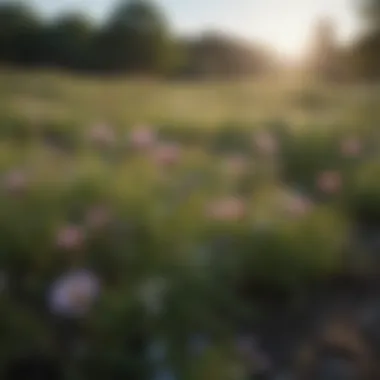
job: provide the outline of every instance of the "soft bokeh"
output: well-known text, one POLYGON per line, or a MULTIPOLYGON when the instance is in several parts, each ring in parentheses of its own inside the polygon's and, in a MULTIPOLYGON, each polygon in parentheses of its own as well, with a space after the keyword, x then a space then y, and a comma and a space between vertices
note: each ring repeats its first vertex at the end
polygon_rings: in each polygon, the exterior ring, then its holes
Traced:
POLYGON ((260 380, 379 380, 380 324, 380 133, 380 98, 377 83, 380 78, 380 8, 376 1, 357 0, 356 7, 337 1, 195 1, 123 0, 109 5, 110 13, 91 18, 104 0, 77 2, 84 14, 75 11, 73 3, 38 0, 24 3, 0 1, 0 379, 93 380, 260 380), (356 23, 347 22, 348 7, 357 17, 356 23), (192 25, 204 25, 205 30, 193 30, 192 25))

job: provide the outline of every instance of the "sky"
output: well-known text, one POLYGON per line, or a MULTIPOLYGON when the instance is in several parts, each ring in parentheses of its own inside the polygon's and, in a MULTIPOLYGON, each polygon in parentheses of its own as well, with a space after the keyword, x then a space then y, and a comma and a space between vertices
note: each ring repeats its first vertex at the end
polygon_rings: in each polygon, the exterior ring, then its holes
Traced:
MULTIPOLYGON (((266 43, 285 57, 292 58, 299 56, 310 37, 313 25, 318 17, 331 17, 336 21, 338 37, 344 41, 354 35, 358 28, 358 20, 354 8, 354 0, 155 0, 162 7, 174 30, 180 34, 193 34, 205 29, 222 30, 250 40, 266 43)), ((104 19, 109 13, 115 3, 115 0, 29 0, 29 2, 36 6, 47 15, 51 15, 64 11, 78 10, 86 12, 92 17, 98 20, 104 19)))

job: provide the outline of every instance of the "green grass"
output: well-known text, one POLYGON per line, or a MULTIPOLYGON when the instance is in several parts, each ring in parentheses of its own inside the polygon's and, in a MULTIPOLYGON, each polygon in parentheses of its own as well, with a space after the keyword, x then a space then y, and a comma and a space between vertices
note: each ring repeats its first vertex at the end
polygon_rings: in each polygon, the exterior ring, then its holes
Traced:
POLYGON ((11 113, 38 120, 66 120, 87 123, 97 120, 105 120, 126 126, 137 122, 160 123, 168 123, 177 125, 190 124, 213 126, 228 122, 245 124, 259 123, 270 120, 285 120, 295 125, 326 123, 338 120, 349 122, 356 113, 369 106, 368 96, 374 103, 380 94, 376 89, 363 89, 352 87, 342 87, 324 86, 313 83, 311 79, 292 81, 281 78, 271 78, 257 81, 204 83, 184 82, 137 81, 120 78, 114 79, 99 79, 76 77, 61 73, 32 72, 24 73, 12 70, 3 70, 0 74, 0 96, 2 108, 11 113), (362 97, 363 92, 368 93, 367 97, 362 97))

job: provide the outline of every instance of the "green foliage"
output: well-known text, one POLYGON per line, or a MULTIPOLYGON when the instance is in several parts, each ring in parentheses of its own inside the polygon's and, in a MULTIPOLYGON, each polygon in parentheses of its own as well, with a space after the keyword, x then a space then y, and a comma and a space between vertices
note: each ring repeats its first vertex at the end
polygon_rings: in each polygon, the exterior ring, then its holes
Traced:
POLYGON ((352 62, 354 67, 353 69, 359 77, 368 80, 377 80, 380 76, 379 68, 380 60, 380 30, 368 32, 359 39, 355 45, 352 52, 353 58, 352 62))
POLYGON ((107 59, 107 65, 110 70, 139 72, 143 73, 147 73, 165 70, 167 62, 165 62, 170 56, 170 38, 168 29, 166 23, 159 11, 149 1, 123 1, 108 21, 105 29, 101 31, 97 48, 101 50, 107 59))
POLYGON ((6 62, 32 64, 36 64, 40 63, 41 55, 41 47, 39 44, 40 32, 41 32, 39 20, 32 10, 21 3, 13 2, 6 2, 0 5, 0 22, 1 26, 0 37, 0 61, 6 62))
POLYGON ((379 189, 380 184, 378 179, 378 175, 380 168, 379 164, 376 159, 373 162, 365 163, 357 168, 354 174, 351 188, 347 198, 350 211, 355 218, 366 225, 379 225, 380 219, 379 207, 380 203, 379 193, 380 187, 379 189))
POLYGON ((190 74, 211 76, 215 74, 222 77, 260 73, 271 61, 271 55, 255 48, 222 36, 215 38, 211 37, 185 44, 173 33, 167 20, 155 3, 148 0, 123 0, 118 4, 104 24, 100 25, 94 24, 79 14, 63 14, 55 19, 46 21, 34 14, 32 10, 22 4, 16 4, 12 1, 6 1, 0 5, 0 22, 2 26, 0 33, 0 61, 8 64, 24 66, 50 66, 74 70, 114 74, 126 73, 143 75, 180 76, 190 74), (203 66, 210 58, 214 62, 204 71, 203 66))
POLYGON ((58 66, 62 65, 69 68, 85 69, 91 64, 90 60, 91 46, 94 32, 90 23, 82 16, 71 14, 61 16, 45 29, 46 62, 58 66))
POLYGON ((366 30, 359 37, 352 46, 350 54, 350 62, 353 67, 353 71, 356 76, 367 81, 378 80, 380 76, 379 66, 380 62, 380 57, 379 53, 380 45, 380 2, 377 0, 359 0, 358 5, 359 13, 367 26, 366 30))

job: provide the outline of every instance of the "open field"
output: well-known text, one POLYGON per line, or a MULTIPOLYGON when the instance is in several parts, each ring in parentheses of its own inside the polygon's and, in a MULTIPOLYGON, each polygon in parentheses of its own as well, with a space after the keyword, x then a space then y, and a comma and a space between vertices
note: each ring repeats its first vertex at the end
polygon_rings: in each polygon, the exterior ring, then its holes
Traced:
POLYGON ((72 121, 85 124, 100 119, 126 126, 140 122, 164 124, 218 126, 230 122, 246 124, 259 123, 264 121, 283 120, 293 125, 301 125, 307 123, 316 124, 340 119, 350 123, 354 122, 353 117, 364 110, 365 114, 372 103, 376 105, 380 91, 377 86, 328 86, 320 85, 308 77, 274 78, 243 82, 215 82, 162 82, 149 80, 97 79, 71 76, 66 74, 38 72, 34 73, 23 73, 13 70, 0 71, 1 107, 15 115, 45 120, 72 121))
MULTIPOLYGON (((378 379, 378 364, 372 355, 380 351, 380 345, 366 335, 376 336, 380 310, 374 300, 379 296, 380 172, 380 90, 374 86, 327 86, 305 81, 292 82, 276 78, 255 83, 168 83, 81 78, 55 73, 25 73, 3 70, 0 74, 0 310, 7 311, 0 314, 0 371, 7 368, 11 360, 28 351, 59 356, 70 379, 156 379, 152 374, 176 374, 174 378, 216 380, 245 378, 261 371, 270 360, 273 379, 287 369, 299 374, 312 363, 297 354, 305 343, 331 345, 347 350, 360 361, 347 364, 359 372, 357 379, 378 379), (352 323, 343 331, 330 326, 343 315, 352 323), (248 347, 253 334, 259 339, 259 348, 248 347), (309 337, 318 331, 318 342, 309 337)), ((317 365, 325 364, 316 356, 317 365)))

